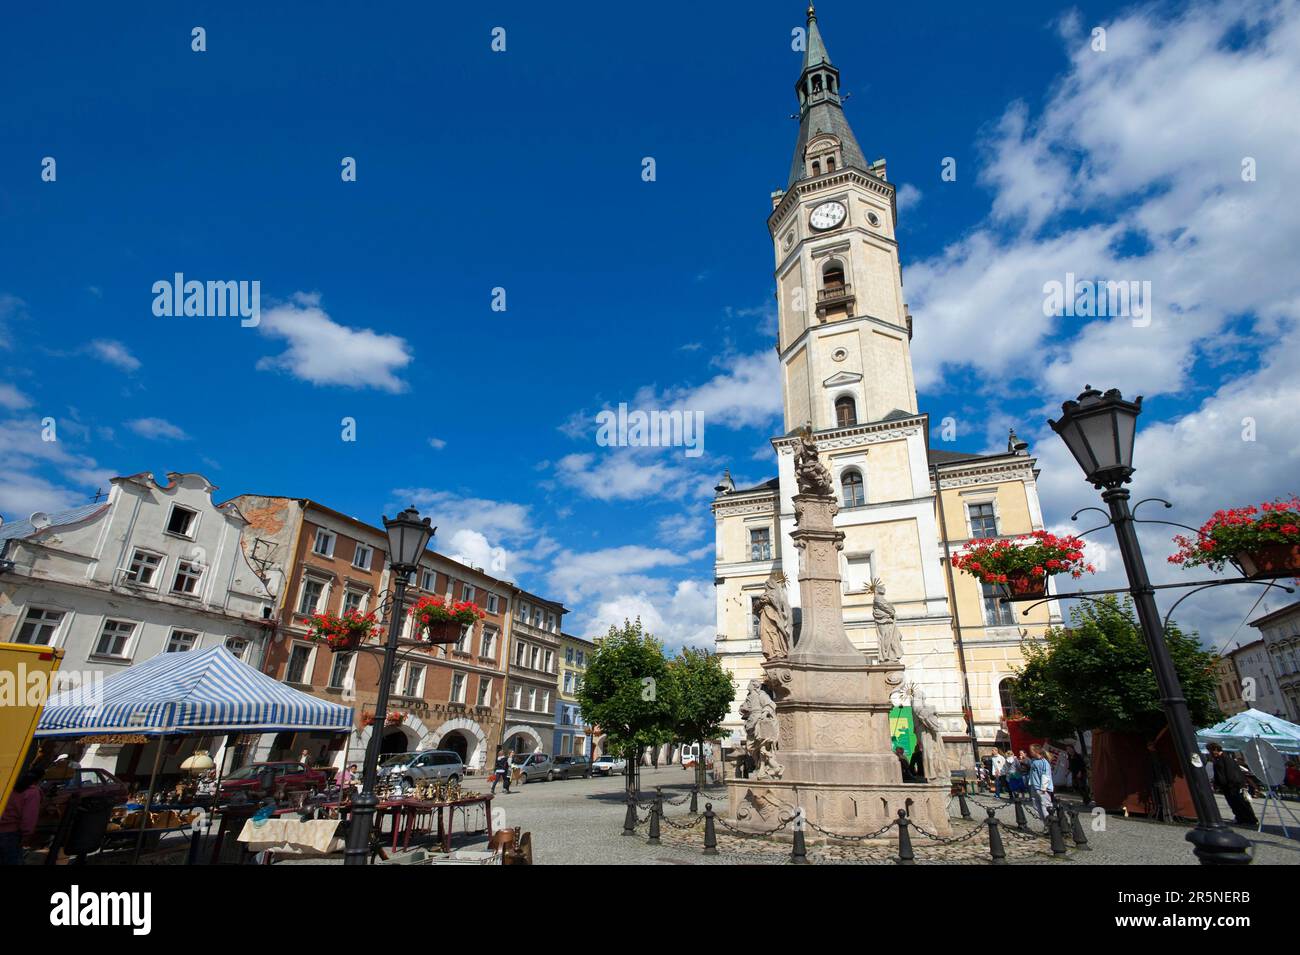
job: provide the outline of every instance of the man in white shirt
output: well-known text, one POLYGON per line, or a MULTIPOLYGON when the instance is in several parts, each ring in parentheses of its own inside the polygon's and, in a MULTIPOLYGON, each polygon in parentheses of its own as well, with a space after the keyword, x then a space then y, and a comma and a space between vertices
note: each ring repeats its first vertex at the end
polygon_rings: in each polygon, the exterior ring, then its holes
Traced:
POLYGON ((1000 799, 1004 788, 1009 792, 1009 762, 1001 748, 996 748, 992 760, 992 772, 995 779, 995 797, 1000 799))

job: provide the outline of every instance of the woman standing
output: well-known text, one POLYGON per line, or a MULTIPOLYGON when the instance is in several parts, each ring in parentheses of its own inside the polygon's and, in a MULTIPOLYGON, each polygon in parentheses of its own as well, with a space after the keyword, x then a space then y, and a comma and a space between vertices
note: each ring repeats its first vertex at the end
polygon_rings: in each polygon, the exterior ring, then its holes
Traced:
POLYGON ((1030 746, 1030 756, 1028 776, 1029 786, 1032 792, 1035 810, 1045 823, 1054 793, 1054 786, 1051 764, 1038 743, 1030 746))

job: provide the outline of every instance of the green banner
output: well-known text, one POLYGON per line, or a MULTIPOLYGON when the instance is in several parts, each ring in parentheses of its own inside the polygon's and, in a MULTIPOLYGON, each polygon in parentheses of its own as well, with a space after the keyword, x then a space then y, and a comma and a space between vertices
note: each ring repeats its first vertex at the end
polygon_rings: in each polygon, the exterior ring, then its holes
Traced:
POLYGON ((905 756, 910 758, 915 747, 917 739, 915 731, 911 706, 899 706, 891 709, 889 716, 891 741, 891 751, 902 746, 905 756))

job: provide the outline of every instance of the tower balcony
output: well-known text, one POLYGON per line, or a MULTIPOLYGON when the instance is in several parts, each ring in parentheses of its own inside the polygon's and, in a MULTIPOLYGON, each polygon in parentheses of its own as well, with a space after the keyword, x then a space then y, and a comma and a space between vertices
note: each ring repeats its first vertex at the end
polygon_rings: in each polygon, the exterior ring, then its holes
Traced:
POLYGON ((818 316, 823 317, 829 311, 842 309, 851 314, 855 299, 851 284, 837 284, 818 290, 816 310, 818 316))

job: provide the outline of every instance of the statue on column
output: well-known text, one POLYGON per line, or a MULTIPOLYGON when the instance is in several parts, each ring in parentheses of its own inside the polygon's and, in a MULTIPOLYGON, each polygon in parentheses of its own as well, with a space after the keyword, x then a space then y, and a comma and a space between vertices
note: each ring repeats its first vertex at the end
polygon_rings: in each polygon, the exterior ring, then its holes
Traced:
POLYGON ((948 782, 951 778, 949 765, 942 736, 942 728, 936 711, 926 700, 923 692, 914 689, 912 695, 912 713, 915 726, 923 742, 924 773, 929 782, 948 782))
POLYGON ((773 569, 767 580, 763 594, 756 602, 756 610, 759 616, 759 635, 765 660, 769 662, 787 657, 790 651, 793 629, 793 617, 786 591, 786 578, 779 570, 773 569))
POLYGON ((748 684, 747 695, 739 710, 743 723, 747 749, 755 767, 754 779, 780 779, 784 771, 783 766, 776 760, 774 753, 778 740, 778 724, 776 716, 776 705, 773 699, 767 692, 763 680, 753 679, 748 684))
POLYGON ((806 426, 799 433, 798 441, 794 453, 794 468, 799 493, 822 496, 834 496, 833 478, 829 470, 819 459, 816 444, 812 437, 811 428, 806 426))
POLYGON ((873 578, 870 590, 873 595, 873 617, 878 633, 878 652, 881 663, 895 663, 902 659, 902 644, 901 635, 896 623, 895 607, 885 597, 885 588, 880 578, 873 578))

